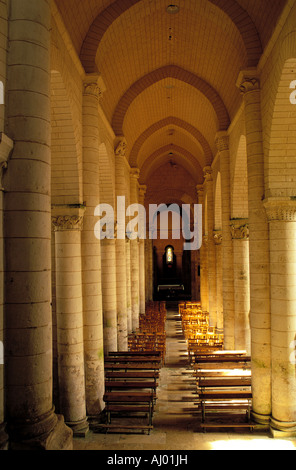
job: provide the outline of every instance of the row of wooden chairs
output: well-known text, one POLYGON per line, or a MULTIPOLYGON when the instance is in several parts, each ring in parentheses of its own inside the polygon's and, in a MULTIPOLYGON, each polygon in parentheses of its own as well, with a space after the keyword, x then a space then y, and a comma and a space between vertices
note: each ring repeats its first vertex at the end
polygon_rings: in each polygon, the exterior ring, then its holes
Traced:
POLYGON ((181 317, 183 333, 188 345, 188 353, 190 361, 194 363, 195 359, 195 354, 207 349, 213 349, 218 350, 223 349, 224 339, 223 333, 216 328, 209 325, 209 316, 208 312, 203 311, 199 302, 187 302, 179 304, 179 313, 181 317))
POLYGON ((166 351, 166 335, 165 331, 166 313, 166 306, 165 302, 148 302, 146 305, 145 314, 140 315, 139 328, 136 332, 129 334, 128 339, 128 351, 135 352, 156 351, 160 353, 163 364, 164 363, 166 351))

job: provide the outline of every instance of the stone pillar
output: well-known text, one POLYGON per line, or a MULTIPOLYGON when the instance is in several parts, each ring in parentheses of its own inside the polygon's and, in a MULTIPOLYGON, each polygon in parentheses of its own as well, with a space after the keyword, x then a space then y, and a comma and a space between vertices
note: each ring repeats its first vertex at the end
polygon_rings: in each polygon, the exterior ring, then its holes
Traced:
POLYGON ((145 253, 146 275, 146 295, 147 301, 152 301, 153 299, 153 242, 154 241, 150 240, 148 230, 147 232, 147 236, 145 246, 145 253))
POLYGON ((5 355, 6 415, 11 449, 72 449, 72 432, 64 423, 63 417, 56 415, 53 408, 52 385, 52 327, 51 304, 51 208, 50 193, 51 169, 50 138, 51 134, 50 119, 50 35, 51 15, 49 2, 45 0, 34 2, 30 0, 10 0, 10 12, 8 66, 7 133, 14 142, 14 148, 5 177, 5 210, 4 223, 5 245, 5 355))
POLYGON ((234 350, 234 305, 233 252, 232 239, 230 229, 230 165, 229 142, 229 138, 226 132, 219 132, 216 137, 216 145, 219 153, 220 159, 221 185, 222 199, 222 257, 223 279, 223 312, 224 334, 224 343, 225 349, 234 350))
POLYGON ((13 148, 13 142, 4 134, 0 132, 0 255, 1 253, 0 260, 0 450, 7 450, 8 446, 8 436, 5 431, 6 426, 4 422, 5 417, 4 404, 4 351, 4 254, 3 231, 3 201, 4 189, 2 185, 2 177, 7 168, 7 160, 13 148))
MULTIPOLYGON (((128 348, 128 329, 127 306, 127 264, 126 241, 125 230, 126 226, 125 209, 124 210, 124 214, 120 214, 120 219, 125 222, 121 228, 122 232, 121 237, 117 236, 116 243, 116 289, 117 305, 118 351, 126 351, 128 348)), ((126 199, 126 180, 125 176, 126 162, 126 140, 121 138, 115 149, 115 176, 116 196, 119 197, 124 196, 126 199)), ((117 214, 117 221, 119 218, 119 214, 117 214)), ((119 227, 117 233, 118 236, 119 227)))
POLYGON ((270 197, 264 202, 269 222, 270 234, 270 255, 271 329, 272 380, 272 407, 271 430, 274 437, 296 437, 296 389, 295 360, 296 338, 295 334, 296 328, 296 293, 296 202, 288 198, 276 198, 270 197))
POLYGON ((207 251, 206 240, 204 234, 205 221, 204 198, 204 189, 202 185, 197 187, 198 203, 202 205, 203 209, 202 223, 203 229, 203 236, 202 245, 200 249, 200 293, 202 309, 205 311, 208 311, 208 307, 207 286, 208 286, 207 279, 207 265, 206 261, 207 257, 207 251))
MULTIPOLYGON (((139 240, 130 240, 131 278, 131 294, 132 316, 132 330, 134 331, 139 328, 140 299, 139 267, 139 240)), ((131 169, 130 178, 130 204, 138 204, 138 196, 139 186, 138 182, 139 176, 139 170, 135 168, 131 169)))
POLYGON ((52 220, 55 236, 56 297, 57 337, 58 359, 59 397, 60 411, 64 416, 66 424, 71 427, 75 436, 85 436, 89 429, 86 417, 84 361, 83 332, 82 280, 81 275, 81 232, 83 217, 83 209, 74 209, 66 206, 63 212, 57 208, 53 211, 61 214, 66 211, 68 215, 53 215, 52 220))
POLYGON ((204 186, 205 192, 207 196, 207 222, 208 234, 207 255, 208 277, 208 299, 209 309, 210 325, 216 327, 217 325, 217 297, 216 274, 216 258, 215 254, 214 229, 214 203, 213 184, 212 171, 211 167, 204 168, 204 173, 205 181, 204 186))
POLYGON ((217 231, 217 229, 214 233, 214 238, 216 258, 216 281, 217 303, 217 327, 219 330, 223 330, 223 290, 222 267, 222 231, 217 231))
POLYGON ((117 351, 118 347, 117 336, 117 309, 116 286, 116 239, 105 239, 101 241, 102 280, 102 288, 103 310, 103 319, 104 351, 105 355, 112 351, 117 351))
MULTIPOLYGON (((140 298, 139 296, 140 302, 140 314, 144 314, 145 312, 146 301, 145 278, 145 239, 140 238, 139 241, 139 286, 140 298)), ((141 185, 139 188, 139 203, 144 207, 145 194, 147 190, 147 186, 141 185)), ((141 223, 145 222, 147 221, 142 221, 141 223)))
POLYGON ((252 378, 253 408, 253 418, 260 423, 269 423, 271 411, 271 319, 270 315, 269 230, 266 213, 263 206, 264 192, 264 157, 262 132, 260 84, 256 71, 241 72, 237 83, 243 95, 244 100, 247 150, 248 185, 249 229, 250 275, 250 312, 251 334, 252 378))
POLYGON ((129 335, 132 331, 132 306, 131 287, 132 289, 131 282, 131 242, 129 238, 126 238, 125 242, 126 264, 126 286, 127 308, 127 330, 129 335))
POLYGON ((98 113, 99 99, 101 95, 101 88, 100 77, 96 74, 91 74, 86 76, 84 84, 82 125, 83 137, 83 188, 84 202, 86 206, 82 234, 82 273, 84 328, 85 374, 86 384, 86 403, 88 416, 97 416, 104 408, 103 396, 105 391, 104 378, 103 320, 102 311, 101 266, 101 251, 100 242, 95 236, 94 230, 97 219, 94 215, 96 206, 100 204, 99 171, 99 120, 98 113))
POLYGON ((249 321, 250 305, 249 268, 249 232, 247 220, 233 220, 231 224, 231 230, 233 242, 234 285, 234 294, 235 316, 234 326, 235 330, 235 350, 246 350, 249 355, 251 353, 250 346, 250 319, 249 321))

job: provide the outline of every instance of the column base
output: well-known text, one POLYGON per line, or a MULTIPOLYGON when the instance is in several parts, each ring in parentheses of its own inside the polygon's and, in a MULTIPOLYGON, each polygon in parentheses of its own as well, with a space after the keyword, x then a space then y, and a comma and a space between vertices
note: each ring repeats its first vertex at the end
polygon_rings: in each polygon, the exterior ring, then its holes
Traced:
POLYGON ((257 413, 252 410, 251 412, 251 416, 252 420, 256 423, 267 427, 268 428, 269 428, 270 422, 270 415, 262 415, 257 413))
POLYGON ((279 421, 274 418, 270 418, 270 432, 273 438, 295 438, 296 436, 296 422, 285 422, 279 421))
POLYGON ((73 433, 73 437, 78 437, 85 438, 89 431, 89 424, 87 420, 87 418, 84 419, 78 422, 71 422, 67 421, 65 424, 71 429, 73 433))
POLYGON ((52 423, 54 418, 54 423, 50 430, 42 433, 42 430, 45 430, 47 422, 44 421, 30 425, 25 425, 19 428, 15 427, 9 435, 10 439, 9 446, 9 450, 36 450, 40 451, 45 450, 73 450, 73 432, 69 427, 65 425, 64 418, 62 415, 57 415, 53 414, 46 419, 52 423), (38 430, 41 432, 33 436, 30 428, 35 432, 38 430))

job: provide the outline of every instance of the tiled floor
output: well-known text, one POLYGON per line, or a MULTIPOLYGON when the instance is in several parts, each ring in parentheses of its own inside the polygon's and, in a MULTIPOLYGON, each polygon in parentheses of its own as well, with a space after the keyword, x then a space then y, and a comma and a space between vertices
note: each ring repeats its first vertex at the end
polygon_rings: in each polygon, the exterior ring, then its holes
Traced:
POLYGON ((182 335, 181 324, 176 309, 168 309, 166 328, 167 337, 166 362, 161 371, 157 396, 157 402, 153 420, 153 429, 150 434, 129 434, 97 433, 89 432, 86 438, 74 438, 74 450, 123 450, 145 451, 150 450, 158 451, 189 450, 267 450, 296 450, 296 439, 279 440, 271 438, 267 432, 257 431, 252 432, 245 431, 229 432, 225 431, 204 433, 199 429, 200 417, 197 411, 195 385, 188 364, 186 343, 182 335))

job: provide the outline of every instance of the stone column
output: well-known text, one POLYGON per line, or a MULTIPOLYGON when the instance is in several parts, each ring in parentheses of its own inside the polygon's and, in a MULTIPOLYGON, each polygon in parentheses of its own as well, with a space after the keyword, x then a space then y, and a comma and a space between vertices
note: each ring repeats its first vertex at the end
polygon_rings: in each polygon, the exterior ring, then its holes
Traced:
MULTIPOLYGON (((139 240, 130 240, 130 248, 131 270, 131 294, 132 316, 132 330, 134 331, 139 328, 140 299, 139 269, 139 240)), ((130 178, 130 204, 138 204, 138 196, 139 186, 138 182, 140 171, 135 168, 131 169, 130 178)))
POLYGON ((276 198, 270 197, 264 202, 269 222, 270 232, 270 255, 271 329, 272 380, 272 407, 271 430, 274 437, 296 437, 296 377, 295 373, 296 327, 296 317, 295 313, 296 303, 296 202, 288 198, 276 198))
POLYGON ((216 137, 216 144, 220 157, 221 184, 222 200, 222 257, 223 279, 223 312, 224 334, 224 343, 225 349, 234 350, 234 308, 233 263, 233 252, 232 239, 230 229, 230 165, 229 142, 228 135, 224 132, 219 132, 216 137))
POLYGON ((207 220, 208 234, 207 255, 208 277, 208 299, 209 309, 210 325, 216 327, 217 325, 217 297, 216 274, 216 258, 215 254, 214 229, 214 203, 213 184, 212 171, 211 167, 205 167, 204 170, 204 175, 205 181, 204 186, 205 192, 207 196, 207 220))
POLYGON ((104 351, 105 355, 112 351, 117 351, 118 347, 117 336, 117 309, 116 286, 116 239, 105 239, 101 241, 102 278, 102 288, 103 310, 103 319, 104 351))
POLYGON ((99 120, 98 113, 99 99, 101 95, 101 79, 96 73, 85 76, 84 87, 82 117, 83 147, 83 186, 84 202, 86 206, 82 234, 82 273, 84 328, 85 374, 86 384, 86 403, 88 416, 98 416, 105 406, 103 399, 105 389, 104 382, 104 360, 103 337, 102 297, 101 282, 101 251, 100 242, 95 236, 94 230, 97 219, 94 215, 95 207, 100 204, 99 171, 99 120))
POLYGON ((146 277, 146 291, 147 301, 152 301, 153 299, 153 241, 149 239, 149 233, 147 230, 147 236, 145 246, 145 251, 146 277))
POLYGON ((207 257, 207 251, 206 240, 204 234, 205 221, 204 200, 204 189, 202 185, 201 186, 197 186, 198 202, 200 204, 203 206, 203 214, 202 218, 203 234, 203 240, 202 245, 200 249, 200 293, 202 309, 205 311, 208 311, 208 300, 207 293, 208 289, 207 288, 208 284, 207 277, 207 265, 206 261, 207 257))
POLYGON ((6 415, 11 449, 72 449, 72 432, 64 423, 63 417, 56 415, 53 408, 52 389, 52 328, 51 305, 51 208, 50 193, 51 169, 50 138, 51 134, 50 119, 50 35, 51 15, 49 2, 45 0, 34 2, 30 0, 10 0, 10 11, 8 68, 7 133, 14 142, 14 148, 4 180, 5 192, 4 232, 5 236, 5 315, 6 415))
POLYGON ((82 286, 81 271, 81 233, 83 217, 83 209, 68 207, 63 211, 59 208, 54 209, 52 220, 55 234, 55 257, 56 279, 56 307, 57 329, 58 366, 59 388, 59 397, 60 411, 64 416, 66 424, 70 426, 75 436, 85 436, 89 429, 86 417, 84 361, 83 328, 82 286), (69 215, 63 215, 64 211, 69 215))
MULTIPOLYGON (((124 222, 121 228, 122 233, 120 237, 118 237, 119 227, 117 231, 116 250, 116 285, 117 307, 118 349, 120 351, 126 351, 128 348, 128 329, 127 306, 127 266, 126 239, 125 230, 126 226, 125 209, 123 214, 117 214, 117 221, 120 215, 120 219, 124 222)), ((115 176, 116 196, 120 197, 124 196, 126 201, 126 180, 125 176, 126 162, 126 141, 122 137, 116 145, 115 154, 115 176)))
POLYGON ((214 233, 214 238, 216 258, 216 281, 217 303, 217 327, 219 330, 223 330, 223 290, 222 267, 222 231, 216 230, 214 233))
POLYGON ((263 206, 264 192, 264 157, 262 132, 260 84, 256 70, 247 72, 241 72, 237 83, 243 95, 245 110, 245 118, 247 149, 248 188, 249 226, 250 276, 250 312, 251 334, 252 378, 253 408, 253 418, 260 423, 269 423, 271 411, 271 319, 270 315, 269 230, 266 213, 263 206))
MULTIPOLYGON (((140 314, 144 314, 145 312, 146 301, 145 282, 145 239, 139 239, 139 276, 140 308, 140 314)), ((139 204, 144 205, 145 195, 148 187, 142 184, 139 188, 139 204)), ((145 220, 141 223, 146 222, 145 220)))
POLYGON ((231 230, 233 242, 233 252, 234 256, 233 260, 234 270, 234 293, 235 319, 234 323, 235 327, 235 349, 240 350, 246 350, 249 355, 251 353, 250 346, 250 323, 249 319, 250 307, 249 268, 249 232, 247 220, 233 220, 231 224, 231 230))
POLYGON ((0 255, 1 253, 0 260, 0 450, 7 450, 8 446, 8 436, 5 431, 6 426, 4 422, 5 417, 4 404, 4 337, 4 254, 3 231, 3 203, 4 189, 2 183, 3 172, 7 171, 7 161, 13 148, 13 142, 4 134, 0 132, 0 255))
POLYGON ((129 238, 126 238, 125 242, 126 264, 126 286, 127 308, 127 330, 129 335, 132 331, 132 306, 131 287, 132 289, 131 282, 131 242, 129 238))

